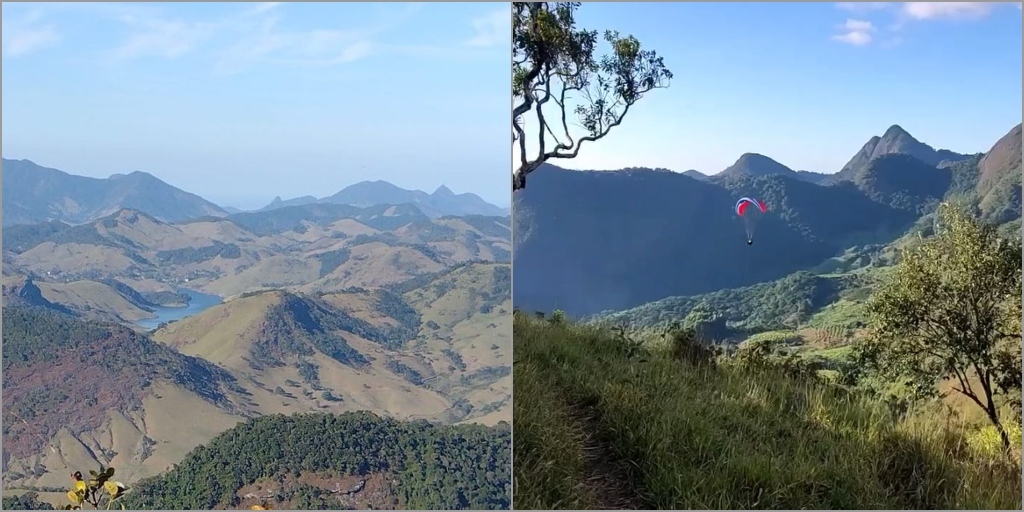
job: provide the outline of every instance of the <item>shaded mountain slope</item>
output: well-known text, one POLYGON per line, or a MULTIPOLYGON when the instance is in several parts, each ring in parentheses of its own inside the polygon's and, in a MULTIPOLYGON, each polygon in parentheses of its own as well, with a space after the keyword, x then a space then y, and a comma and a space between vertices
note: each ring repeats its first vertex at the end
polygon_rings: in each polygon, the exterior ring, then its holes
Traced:
POLYGON ((516 198, 515 233, 515 305, 523 309, 551 310, 560 308, 575 316, 631 307, 672 295, 692 295, 774 279, 820 263, 855 238, 872 239, 902 232, 916 217, 873 201, 852 185, 821 187, 803 180, 778 175, 726 177, 707 184, 675 173, 650 171, 619 171, 597 172, 569 171, 549 166, 536 174, 539 184, 518 193, 516 198), (743 229, 732 210, 736 198, 748 194, 763 198, 772 213, 758 225, 753 247, 743 244, 743 229))

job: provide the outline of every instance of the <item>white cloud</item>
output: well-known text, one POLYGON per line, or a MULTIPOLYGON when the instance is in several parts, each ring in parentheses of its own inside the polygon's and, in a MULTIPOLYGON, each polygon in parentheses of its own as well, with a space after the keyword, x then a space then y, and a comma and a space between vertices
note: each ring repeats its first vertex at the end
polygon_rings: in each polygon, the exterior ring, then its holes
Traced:
POLYGON ((844 10, 855 12, 865 12, 883 9, 888 7, 892 4, 888 2, 841 2, 835 4, 837 8, 844 10))
POLYGON ((359 41, 348 46, 344 49, 339 57, 338 61, 342 63, 355 61, 367 57, 372 54, 374 46, 370 41, 359 41))
MULTIPOLYGON (((844 2, 835 4, 837 8, 855 12, 866 13, 870 11, 884 12, 885 17, 891 19, 886 26, 888 31, 894 33, 899 32, 909 23, 936 20, 979 20, 988 16, 996 9, 1001 7, 1000 2, 906 2, 900 3, 878 2, 844 2)), ((833 40, 857 46, 870 45, 875 39, 875 27, 873 22, 848 19, 844 25, 842 33, 832 36, 833 40)), ((879 42, 879 46, 889 48, 902 44, 903 38, 893 37, 879 42)), ((1022 2, 1005 3, 1006 6, 1013 5, 1021 9, 1022 2)))
POLYGON ((37 23, 42 17, 42 12, 34 11, 21 18, 12 19, 8 14, 2 22, 2 52, 4 56, 11 57, 23 56, 38 50, 58 44, 61 40, 61 36, 55 27, 49 24, 41 25, 37 23))
POLYGON ((278 7, 282 2, 260 2, 255 5, 250 12, 253 14, 260 14, 269 11, 278 7))
POLYGON ((475 34, 472 38, 468 39, 465 44, 469 46, 482 47, 495 46, 504 43, 509 43, 511 39, 511 13, 507 7, 496 10, 489 14, 471 21, 475 34))
POLYGON ((276 18, 268 17, 257 26, 235 26, 236 41, 216 54, 216 66, 218 72, 227 74, 239 72, 249 66, 262 61, 268 61, 317 65, 331 65, 351 62, 370 56, 374 47, 370 39, 377 32, 373 30, 357 30, 353 31, 322 29, 299 31, 291 31, 280 29, 276 18))
POLYGON ((843 33, 832 36, 832 40, 856 46, 863 46, 871 43, 873 39, 872 33, 875 29, 874 25, 869 21, 851 19, 847 19, 845 23, 842 27, 843 33))
POLYGON ((279 26, 278 2, 263 2, 223 18, 207 21, 185 21, 164 17, 156 10, 119 13, 113 17, 131 29, 128 39, 110 54, 116 59, 128 59, 149 56, 174 58, 196 51, 205 45, 211 50, 216 72, 224 74, 236 73, 260 62, 292 63, 326 65, 352 62, 372 55, 375 45, 370 41, 371 37, 393 27, 390 23, 357 30, 318 29, 288 30, 279 26))
POLYGON ((988 16, 996 6, 996 2, 907 2, 903 4, 902 13, 911 18, 920 20, 943 19, 979 19, 988 16))
POLYGON ((133 16, 124 16, 122 21, 135 28, 127 41, 113 51, 113 57, 120 59, 127 59, 151 56, 174 58, 184 55, 191 51, 202 42, 214 35, 218 26, 214 23, 199 23, 165 20, 157 18, 140 18, 133 16))

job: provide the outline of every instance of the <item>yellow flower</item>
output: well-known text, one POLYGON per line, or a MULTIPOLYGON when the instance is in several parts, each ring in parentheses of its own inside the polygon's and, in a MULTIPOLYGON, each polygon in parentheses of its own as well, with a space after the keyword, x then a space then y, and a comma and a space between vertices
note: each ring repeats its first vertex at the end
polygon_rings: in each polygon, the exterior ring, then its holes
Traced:
POLYGON ((66 493, 69 499, 73 505, 78 506, 82 504, 84 500, 84 495, 81 493, 74 490, 70 490, 66 493))
POLYGON ((104 489, 113 497, 117 497, 121 492, 124 486, 121 482, 106 481, 104 484, 104 489))
POLYGON ((83 480, 77 480, 75 483, 75 492, 79 492, 84 494, 87 489, 87 485, 85 481, 83 480))

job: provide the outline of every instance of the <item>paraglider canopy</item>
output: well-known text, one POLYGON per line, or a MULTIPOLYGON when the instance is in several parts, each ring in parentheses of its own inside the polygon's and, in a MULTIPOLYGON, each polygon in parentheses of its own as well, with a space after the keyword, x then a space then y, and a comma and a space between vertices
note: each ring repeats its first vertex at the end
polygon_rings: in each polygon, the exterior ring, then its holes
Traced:
POLYGON ((749 197, 742 197, 737 202, 735 206, 735 213, 743 220, 748 240, 748 245, 752 245, 752 240, 754 229, 756 226, 756 222, 761 215, 767 212, 767 208, 764 202, 758 199, 754 199, 749 197))

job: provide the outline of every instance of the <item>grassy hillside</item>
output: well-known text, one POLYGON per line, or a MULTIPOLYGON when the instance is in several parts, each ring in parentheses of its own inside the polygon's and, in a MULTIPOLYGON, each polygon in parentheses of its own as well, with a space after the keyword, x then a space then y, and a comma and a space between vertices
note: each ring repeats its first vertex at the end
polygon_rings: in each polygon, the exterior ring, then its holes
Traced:
MULTIPOLYGON (((86 408, 88 414, 60 428, 67 415, 81 412, 82 389, 73 393, 62 387, 46 395, 48 415, 37 420, 27 412, 28 425, 5 430, 4 447, 30 443, 13 458, 7 484, 42 489, 64 481, 65 464, 90 467, 100 464, 116 464, 125 482, 156 474, 182 459, 186 452, 249 416, 303 412, 368 411, 390 417, 493 425, 511 419, 511 330, 510 267, 506 264, 468 263, 386 288, 353 288, 331 293, 298 294, 277 290, 250 292, 154 331, 151 338, 125 327, 62 316, 44 309, 26 312, 60 320, 61 330, 55 331, 45 322, 17 322, 17 310, 5 309, 5 336, 14 340, 4 348, 5 363, 15 356, 33 377, 5 381, 5 414, 39 392, 36 379, 83 372, 89 363, 76 361, 70 369, 58 367, 42 348, 23 355, 17 347, 61 347, 65 330, 89 332, 104 354, 133 347, 118 343, 124 335, 175 361, 180 357, 227 379, 231 387, 225 400, 206 400, 182 385, 194 383, 195 377, 159 373, 177 368, 163 359, 139 361, 148 370, 137 372, 134 390, 104 395, 107 401, 86 408), (180 415, 181 410, 202 411, 202 415, 180 415)), ((5 375, 21 376, 17 366, 5 375)))
POLYGON ((152 475, 172 461, 196 444, 210 439, 217 429, 227 428, 250 413, 244 402, 246 393, 232 374, 203 359, 187 356, 152 341, 146 336, 115 324, 81 321, 42 308, 3 308, 4 450, 7 457, 4 478, 6 488, 13 482, 46 487, 64 482, 68 465, 86 465, 90 468, 101 462, 119 464, 127 477, 152 475), (180 417, 180 409, 204 415, 203 426, 196 428, 189 423, 197 418, 180 417))
MULTIPOLYGON (((992 312, 1010 311, 997 325, 1014 330, 1012 300, 992 297, 985 311, 970 308, 972 298, 1020 279, 1015 248, 968 230, 930 245, 929 238, 954 217, 938 219, 934 209, 939 201, 961 204, 980 221, 1019 241, 1020 217, 1019 157, 1013 158, 1016 128, 985 156, 957 156, 934 166, 900 152, 900 147, 947 157, 895 131, 865 147, 874 157, 852 160, 848 178, 825 186, 786 177, 791 173, 745 171, 700 182, 653 171, 586 173, 557 171, 532 178, 533 197, 519 196, 525 216, 516 218, 516 307, 525 311, 562 309, 587 323, 567 323, 560 313, 546 321, 520 314, 515 320, 515 508, 775 509, 888 508, 1021 508, 1018 357, 1013 365, 1020 338, 1006 337, 1007 365, 978 378, 969 367, 965 383, 937 370, 942 361, 894 362, 885 372, 868 353, 882 342, 881 329, 921 318, 899 300, 883 306, 869 300, 883 289, 895 298, 911 284, 901 265, 908 248, 930 246, 937 274, 918 274, 922 298, 949 297, 963 307, 945 308, 947 333, 969 324, 973 337, 992 312), (765 250, 769 218, 759 229, 754 245, 723 253, 727 224, 712 220, 708 202, 725 200, 721 191, 764 198, 777 222, 771 236, 791 237, 765 250), (1009 435, 1010 456, 1002 452, 1000 434, 986 411, 953 387, 992 388, 995 373, 1004 375, 992 406, 1009 435), (728 287, 724 283, 752 277, 751 266, 780 270, 797 259, 808 257, 816 243, 822 257, 786 275, 728 287), (689 290, 649 302, 589 316, 597 304, 619 304, 666 289, 689 290), (972 254, 971 263, 952 258, 954 244, 972 254), (860 227, 862 211, 883 229, 860 227), (668 196, 677 194, 688 206, 668 208, 668 196), (614 202, 614 195, 644 198, 628 205, 614 202), (873 205, 846 216, 847 205, 873 205), (713 283, 719 286, 700 294, 688 291, 713 283), (907 381, 911 369, 929 376, 907 381), (664 220, 679 211, 676 225, 664 220)), ((913 333, 887 338, 898 354, 902 344, 923 343, 913 333)), ((955 345, 961 338, 949 336, 930 343, 955 345)), ((968 357, 957 351, 942 362, 968 357)))
POLYGON ((593 327, 549 323, 521 316, 515 319, 515 384, 514 507, 523 509, 608 508, 690 509, 852 509, 961 508, 1020 509, 1022 492, 1019 465, 1006 463, 986 451, 974 431, 927 416, 896 420, 883 404, 827 384, 797 378, 772 370, 756 370, 732 365, 698 366, 674 356, 671 347, 642 348, 608 331, 593 327))
POLYGON ((140 482, 125 504, 128 508, 169 510, 243 508, 256 505, 277 509, 350 509, 508 509, 510 504, 511 436, 507 423, 496 427, 466 426, 439 426, 424 422, 403 422, 363 413, 348 413, 340 415, 318 414, 264 416, 240 425, 193 451, 165 475, 140 482))
POLYGON ((858 292, 870 279, 868 272, 819 275, 803 271, 778 280, 736 289, 729 289, 702 295, 687 297, 671 297, 619 312, 610 313, 598 316, 597 320, 640 327, 662 327, 683 319, 699 304, 715 316, 722 317, 733 326, 753 332, 790 328, 802 325, 827 306, 858 292))

